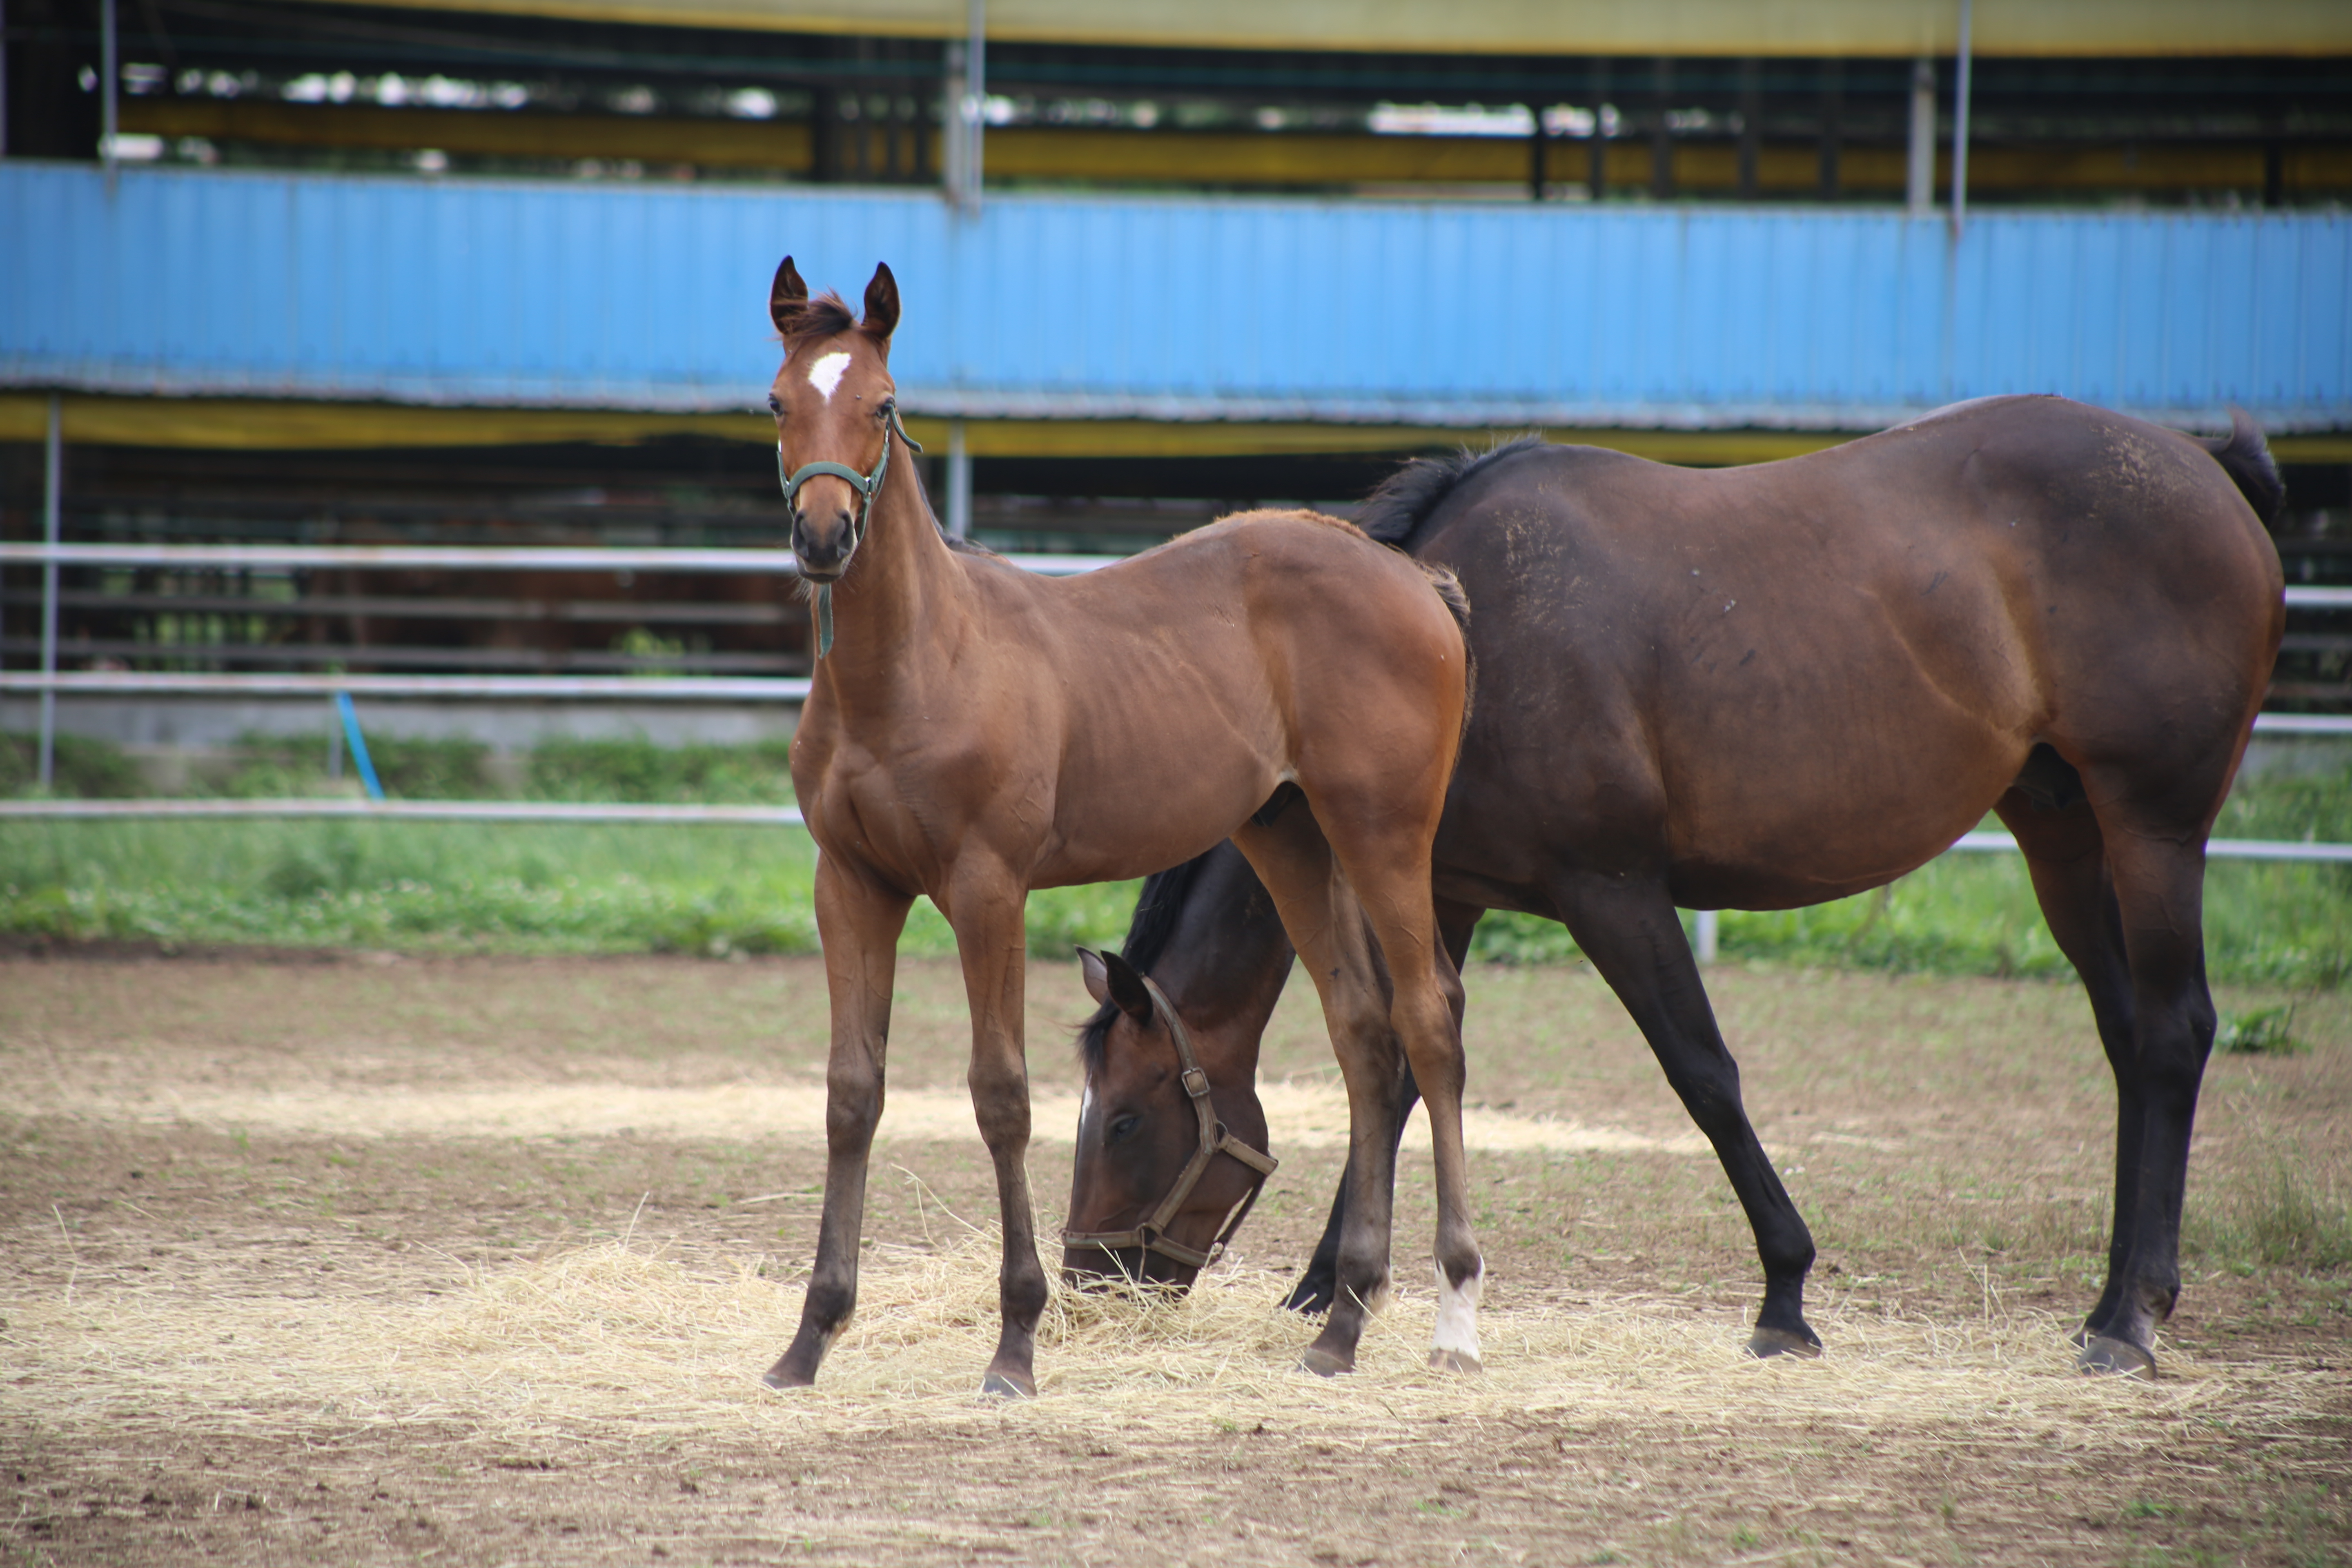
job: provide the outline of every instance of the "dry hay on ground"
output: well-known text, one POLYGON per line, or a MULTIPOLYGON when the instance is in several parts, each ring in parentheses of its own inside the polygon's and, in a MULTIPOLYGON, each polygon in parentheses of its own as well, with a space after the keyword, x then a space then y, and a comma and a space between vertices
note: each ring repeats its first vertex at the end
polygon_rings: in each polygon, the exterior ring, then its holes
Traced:
MULTIPOLYGON (((826 1103, 822 1084, 735 1084, 689 1089, 588 1081, 407 1089, 394 1095, 339 1089, 221 1089, 208 1087, 35 1092, 21 1108, 113 1122, 326 1137, 553 1137, 629 1132, 645 1136, 822 1141, 826 1103)), ((1661 1138, 1574 1120, 1472 1107, 1465 1111, 1465 1142, 1473 1151, 1660 1152, 1696 1157, 1712 1153, 1704 1138, 1693 1131, 1661 1138)), ((1349 1137, 1349 1108, 1343 1086, 1328 1079, 1268 1081, 1259 1090, 1269 1123, 1287 1149, 1345 1149, 1349 1137)), ((885 1142, 968 1140, 975 1134, 971 1101, 964 1089, 919 1088, 892 1089, 877 1135, 885 1142)), ((1079 1100, 1073 1092, 1044 1091, 1031 1096, 1036 1136, 1067 1142, 1077 1124, 1079 1100)), ((1430 1147, 1426 1118, 1409 1121, 1402 1148, 1413 1153, 1430 1147)))
POLYGON ((779 1395, 757 1382, 796 1320, 800 1289, 745 1263, 730 1275, 692 1270, 638 1240, 581 1249, 505 1268, 465 1271, 452 1289, 426 1300, 225 1299, 127 1289, 9 1302, 1 1339, 15 1374, 0 1390, 0 1411, 54 1428, 124 1432, 198 1423, 213 1430, 291 1436, 313 1426, 457 1426, 506 1448, 549 1443, 628 1446, 741 1438, 792 1445, 868 1429, 969 1425, 977 1408, 1028 1429, 1244 1429, 1272 1423, 1343 1443, 1393 1441, 1440 1422, 1556 1417, 1565 1428, 1621 1421, 1753 1438, 1769 1427, 1869 1433, 1885 1442, 2007 1441, 2023 1463, 2072 1449, 2161 1449, 2177 1458, 2225 1429, 2237 1440, 2293 1436, 2340 1394, 2336 1372, 2202 1361, 2168 1346, 2165 1378, 2154 1385, 2074 1374, 2064 1321, 2011 1310, 1988 1292, 1980 1316, 1944 1322, 1885 1316, 1828 1296, 1812 1313, 1832 1349, 1819 1362, 1746 1360, 1741 1321, 1662 1300, 1496 1300, 1483 1316, 1488 1372, 1467 1379, 1426 1369, 1433 1294, 1408 1284, 1369 1330, 1357 1375, 1326 1382, 1294 1370, 1306 1325, 1276 1307, 1286 1281, 1258 1270, 1219 1269, 1189 1297, 1109 1297, 1056 1289, 1039 1339, 1040 1399, 1000 1406, 974 1394, 997 1328, 995 1238, 941 1219, 956 1237, 944 1247, 869 1248, 856 1321, 835 1346, 818 1389, 779 1395))

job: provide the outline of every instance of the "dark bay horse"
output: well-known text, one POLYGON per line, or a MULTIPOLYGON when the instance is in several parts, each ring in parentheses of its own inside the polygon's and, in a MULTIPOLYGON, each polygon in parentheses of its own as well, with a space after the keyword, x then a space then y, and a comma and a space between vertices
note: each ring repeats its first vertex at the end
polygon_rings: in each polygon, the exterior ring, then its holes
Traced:
MULTIPOLYGON (((2282 568, 2265 528, 2282 493, 2260 432, 2241 414, 2230 437, 2208 442, 2052 396, 1978 400, 1813 456, 1708 472, 1527 439, 1481 457, 1411 464, 1371 497, 1360 525, 1456 574, 1470 599, 1478 694, 1433 855, 1443 937, 1457 966, 1485 910, 1517 910, 1560 921, 1622 1001, 1723 1165, 1753 1227, 1767 1281, 1751 1351, 1818 1353, 1801 1303, 1813 1241, 1755 1135, 1675 908, 1791 909, 1874 889, 1927 862, 1993 809, 2017 837, 2051 931, 2082 978, 2118 1089, 2116 1173, 2107 1280, 2078 1338, 2084 1368, 2153 1374, 2153 1330, 2171 1310, 2191 1119, 2216 1018, 2205 980, 2200 914, 2205 842, 2244 748, 2283 632, 2282 568)), ((1093 1227, 1160 1191, 1184 1122, 1165 1089, 1168 1023, 1137 983, 1148 971, 1173 1001, 1229 1120, 1252 1119, 1258 1038, 1291 963, 1263 895, 1239 858, 1216 852, 1147 883, 1124 963, 1081 1040, 1091 1119, 1081 1124, 1071 1224, 1093 1227)), ((1318 1307, 1332 1290, 1322 1253, 1291 1304, 1318 1307)), ((1174 1227, 1190 1237, 1216 1221, 1206 1206, 1174 1227)), ((1102 1261, 1074 1248, 1065 1267, 1096 1273, 1102 1261)))
MULTIPOLYGON (((854 1309, 867 1162, 880 1111, 897 942, 914 896, 929 895, 956 935, 974 1031, 970 1079, 979 1126, 995 1165, 1003 1223, 1002 1334, 982 1388, 1003 1395, 1034 1394, 1034 1331, 1046 1300, 1024 1164, 1031 1127, 1024 1045, 1024 899, 1032 888, 1124 879, 1178 864, 1230 837, 1275 894, 1288 939, 1311 958, 1339 1059, 1370 1129, 1384 1129, 1400 1041, 1437 1129, 1438 1262, 1461 1296, 1475 1300, 1482 1267, 1470 1221, 1460 1130, 1459 982, 1437 936, 1428 859, 1462 731, 1469 677, 1458 596, 1445 578, 1339 521, 1306 512, 1247 512, 1084 577, 1047 579, 946 542, 929 509, 898 421, 887 355, 900 302, 887 266, 868 283, 861 321, 835 295, 812 300, 788 257, 776 273, 770 305, 786 355, 771 390, 796 559, 819 596, 821 656, 791 752, 796 795, 821 852, 814 895, 829 986, 828 1166, 816 1257, 797 1334, 766 1381, 805 1386, 854 1309)), ((1338 1271, 1349 1292, 1371 1299, 1385 1281, 1390 1245, 1386 1187, 1352 1194, 1338 1271)), ((1351 1364, 1361 1314, 1335 1310, 1307 1357, 1324 1371, 1351 1364)), ((1265 1167, 1263 1120, 1222 1130, 1265 1167)))

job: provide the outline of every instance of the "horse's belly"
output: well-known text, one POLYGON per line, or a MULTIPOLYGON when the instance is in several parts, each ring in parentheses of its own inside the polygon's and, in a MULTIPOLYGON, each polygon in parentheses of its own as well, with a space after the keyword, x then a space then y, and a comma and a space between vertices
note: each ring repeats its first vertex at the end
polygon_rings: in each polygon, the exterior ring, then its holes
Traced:
POLYGON ((1243 747, 1213 755, 1205 749, 1183 758, 1137 759, 1095 778, 1085 768, 1066 769, 1052 830, 1031 878, 1033 886, 1076 885, 1146 876, 1202 854, 1227 837, 1270 796, 1282 781, 1280 764, 1274 758, 1243 747))
POLYGON ((1940 854, 1990 811, 2023 763, 2027 742, 1987 725, 1948 721, 1862 734, 1843 731, 1816 736, 1814 748, 1793 755, 1777 748, 1727 749, 1710 765, 1675 774, 1669 802, 1669 858, 1675 890, 1695 903, 1748 908, 1794 908, 1879 887, 1940 854))

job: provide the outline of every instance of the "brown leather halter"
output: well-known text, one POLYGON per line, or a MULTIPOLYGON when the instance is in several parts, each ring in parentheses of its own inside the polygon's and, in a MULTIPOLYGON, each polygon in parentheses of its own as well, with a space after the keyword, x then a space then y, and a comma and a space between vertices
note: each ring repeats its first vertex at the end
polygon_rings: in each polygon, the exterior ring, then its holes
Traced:
POLYGON ((1066 1228, 1062 1236, 1066 1246, 1095 1246, 1113 1253, 1129 1247, 1158 1253, 1197 1270, 1215 1263, 1245 1218, 1268 1177, 1278 1168, 1278 1160, 1239 1141, 1216 1119, 1211 1101, 1211 1085, 1199 1062, 1186 1026, 1159 985, 1146 975, 1142 983, 1173 1040, 1181 1068, 1181 1081, 1199 1121, 1199 1143, 1173 1184, 1150 1217, 1128 1231, 1079 1233, 1066 1228), (1228 1154, 1256 1173, 1249 1189, 1206 1252, 1171 1240, 1164 1233, 1216 1155, 1228 1154))

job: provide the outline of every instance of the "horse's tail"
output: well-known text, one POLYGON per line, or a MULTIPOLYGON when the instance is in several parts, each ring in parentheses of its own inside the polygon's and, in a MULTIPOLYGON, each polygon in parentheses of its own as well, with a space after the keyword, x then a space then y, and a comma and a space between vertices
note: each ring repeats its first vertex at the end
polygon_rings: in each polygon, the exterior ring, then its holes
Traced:
POLYGON ((2231 433, 2221 437, 2193 437, 2226 472, 2267 529, 2273 524, 2284 502, 2284 486, 2258 423, 2242 409, 2231 406, 2231 433))

